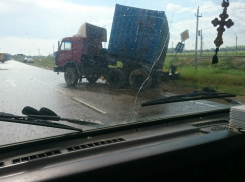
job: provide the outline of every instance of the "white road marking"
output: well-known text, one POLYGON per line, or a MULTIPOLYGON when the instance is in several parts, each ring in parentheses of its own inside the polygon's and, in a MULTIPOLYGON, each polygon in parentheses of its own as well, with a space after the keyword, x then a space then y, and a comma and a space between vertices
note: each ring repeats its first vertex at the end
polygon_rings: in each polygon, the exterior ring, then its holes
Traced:
MULTIPOLYGON (((96 107, 91 105, 91 104, 85 102, 80 99, 73 97, 69 94, 62 91, 53 87, 51 87, 52 89, 62 94, 70 96, 72 99, 77 101, 98 112, 105 114, 106 114, 108 113, 96 107)), ((39 80, 35 78, 31 78, 34 80, 46 86, 50 86, 50 85, 39 80)), ((7 82, 11 82, 13 86, 17 86, 13 83, 16 81, 11 80, 7 80, 7 82)))
POLYGON ((59 90, 53 87, 51 88, 58 92, 62 94, 70 96, 72 99, 78 101, 78 102, 83 104, 98 112, 105 114, 106 114, 108 113, 96 107, 91 105, 92 104, 87 103, 80 99, 75 97, 73 97, 69 94, 59 90))
POLYGON ((44 85, 49 85, 37 79, 34 78, 32 79, 44 85))
POLYGON ((91 108, 101 113, 105 114, 108 113, 104 111, 95 107, 96 106, 93 106, 85 102, 80 99, 73 97, 71 98, 91 108))
MULTIPOLYGON (((72 99, 77 101, 95 110, 101 113, 105 114, 108 113, 102 110, 97 108, 98 107, 92 106, 92 105, 85 102, 80 99, 73 97, 69 94, 62 91, 53 87, 51 87, 51 88, 60 93, 66 95, 70 96, 72 99)), ((44 85, 49 86, 49 85, 41 81, 34 78, 32 79, 35 80, 44 85)))
POLYGON ((70 95, 66 93, 57 89, 52 87, 54 90, 60 93, 66 95, 70 95))
POLYGON ((26 75, 26 76, 31 78, 31 80, 34 80, 44 85, 48 86, 49 85, 35 78, 32 78, 28 75, 22 72, 18 71, 21 75, 22 74, 26 75))
POLYGON ((13 87, 17 87, 16 86, 15 82, 17 81, 12 80, 8 80, 5 82, 10 82, 13 87))

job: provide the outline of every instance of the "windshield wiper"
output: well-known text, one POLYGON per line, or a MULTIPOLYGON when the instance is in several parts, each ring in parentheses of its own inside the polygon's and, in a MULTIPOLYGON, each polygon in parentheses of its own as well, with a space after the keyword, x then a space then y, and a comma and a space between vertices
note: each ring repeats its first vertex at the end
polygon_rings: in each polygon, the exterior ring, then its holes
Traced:
POLYGON ((58 123, 55 123, 51 121, 34 118, 31 118, 27 116, 19 116, 7 113, 0 112, 0 121, 9 122, 15 123, 24 124, 36 125, 49 127, 56 128, 66 129, 78 131, 82 132, 83 130, 81 129, 66 125, 58 123))
POLYGON ((64 118, 62 118, 56 114, 56 113, 49 109, 44 107, 39 110, 39 111, 31 107, 27 106, 23 108, 22 113, 28 116, 19 116, 7 113, 0 112, 0 121, 10 122, 24 124, 36 125, 49 127, 65 129, 73 130, 82 132, 83 130, 78 128, 58 123, 52 121, 65 121, 81 125, 87 125, 92 126, 97 125, 101 125, 104 123, 97 121, 98 122, 86 121, 79 120, 64 118))
POLYGON ((27 117, 33 118, 49 120, 56 121, 66 121, 72 123, 78 124, 80 125, 93 126, 98 125, 102 125, 105 123, 98 121, 88 121, 73 119, 66 118, 62 118, 59 116, 53 111, 47 108, 43 107, 39 110, 39 111, 29 106, 23 107, 22 114, 27 115, 29 116, 27 117))
POLYGON ((197 90, 187 94, 173 96, 167 97, 160 99, 147 102, 141 104, 142 107, 146 106, 162 104, 178 102, 188 101, 197 100, 207 99, 220 98, 231 97, 235 97, 237 96, 232 94, 226 93, 219 93, 211 89, 207 88, 206 88, 202 90, 204 91, 197 91, 197 90))

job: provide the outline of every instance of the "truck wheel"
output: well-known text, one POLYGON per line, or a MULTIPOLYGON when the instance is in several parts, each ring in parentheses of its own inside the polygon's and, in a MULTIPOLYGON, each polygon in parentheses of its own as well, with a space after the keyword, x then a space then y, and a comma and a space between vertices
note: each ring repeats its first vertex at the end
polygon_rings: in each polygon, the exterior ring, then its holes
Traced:
POLYGON ((142 86, 142 89, 146 89, 150 88, 150 87, 152 83, 152 78, 146 70, 141 69, 137 69, 133 71, 132 71, 129 77, 129 83, 132 88, 136 90, 139 90, 141 86, 142 86), (149 78, 145 83, 145 81, 149 76, 149 78), (142 85, 142 84, 144 83, 143 87, 142 85))
POLYGON ((160 85, 162 81, 163 80, 155 75, 153 76, 152 77, 152 81, 151 88, 154 88, 160 86, 160 85))
POLYGON ((66 82, 68 86, 71 86, 77 84, 78 80, 78 74, 76 70, 74 69, 76 68, 71 67, 67 67, 64 73, 64 77, 66 82))
POLYGON ((116 88, 120 88, 124 86, 125 82, 125 76, 122 70, 120 69, 111 69, 106 76, 106 80, 108 85, 111 87, 116 88))

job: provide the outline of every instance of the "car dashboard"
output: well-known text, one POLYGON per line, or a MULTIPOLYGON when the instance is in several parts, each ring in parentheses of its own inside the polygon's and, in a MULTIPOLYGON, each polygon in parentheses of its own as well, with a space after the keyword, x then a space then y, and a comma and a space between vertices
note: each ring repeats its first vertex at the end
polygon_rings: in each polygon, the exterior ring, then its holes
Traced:
POLYGON ((245 138, 243 133, 234 130, 228 127, 229 119, 229 109, 223 109, 223 110, 171 118, 164 119, 152 122, 137 123, 86 132, 74 134, 69 134, 5 146, 0 149, 0 181, 63 181, 74 180, 93 181, 97 180, 102 181, 140 181, 144 180, 157 181, 161 181, 168 179, 179 181, 221 179, 230 177, 234 180, 242 177, 240 175, 245 166, 244 159, 245 138))

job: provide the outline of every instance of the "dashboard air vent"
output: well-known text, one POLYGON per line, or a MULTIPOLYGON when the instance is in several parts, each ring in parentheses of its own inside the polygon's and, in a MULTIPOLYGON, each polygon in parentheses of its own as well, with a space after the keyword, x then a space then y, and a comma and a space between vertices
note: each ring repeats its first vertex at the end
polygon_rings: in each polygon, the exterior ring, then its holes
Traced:
POLYGON ((192 125, 196 127, 201 127, 206 126, 218 124, 227 124, 230 122, 226 120, 215 120, 217 121, 213 121, 205 122, 192 125))
POLYGON ((46 157, 56 155, 61 154, 60 150, 53 150, 55 151, 51 151, 47 152, 34 155, 30 156, 23 157, 21 158, 13 159, 12 162, 13 164, 23 162, 29 161, 37 159, 46 157))
POLYGON ((69 152, 79 150, 86 149, 99 146, 105 145, 112 144, 124 141, 126 140, 122 138, 117 138, 119 139, 114 139, 102 141, 90 143, 81 145, 74 146, 72 147, 68 147, 67 149, 69 152))
POLYGON ((214 126, 216 127, 212 127, 211 130, 214 132, 222 131, 227 130, 230 128, 227 126, 214 126))

